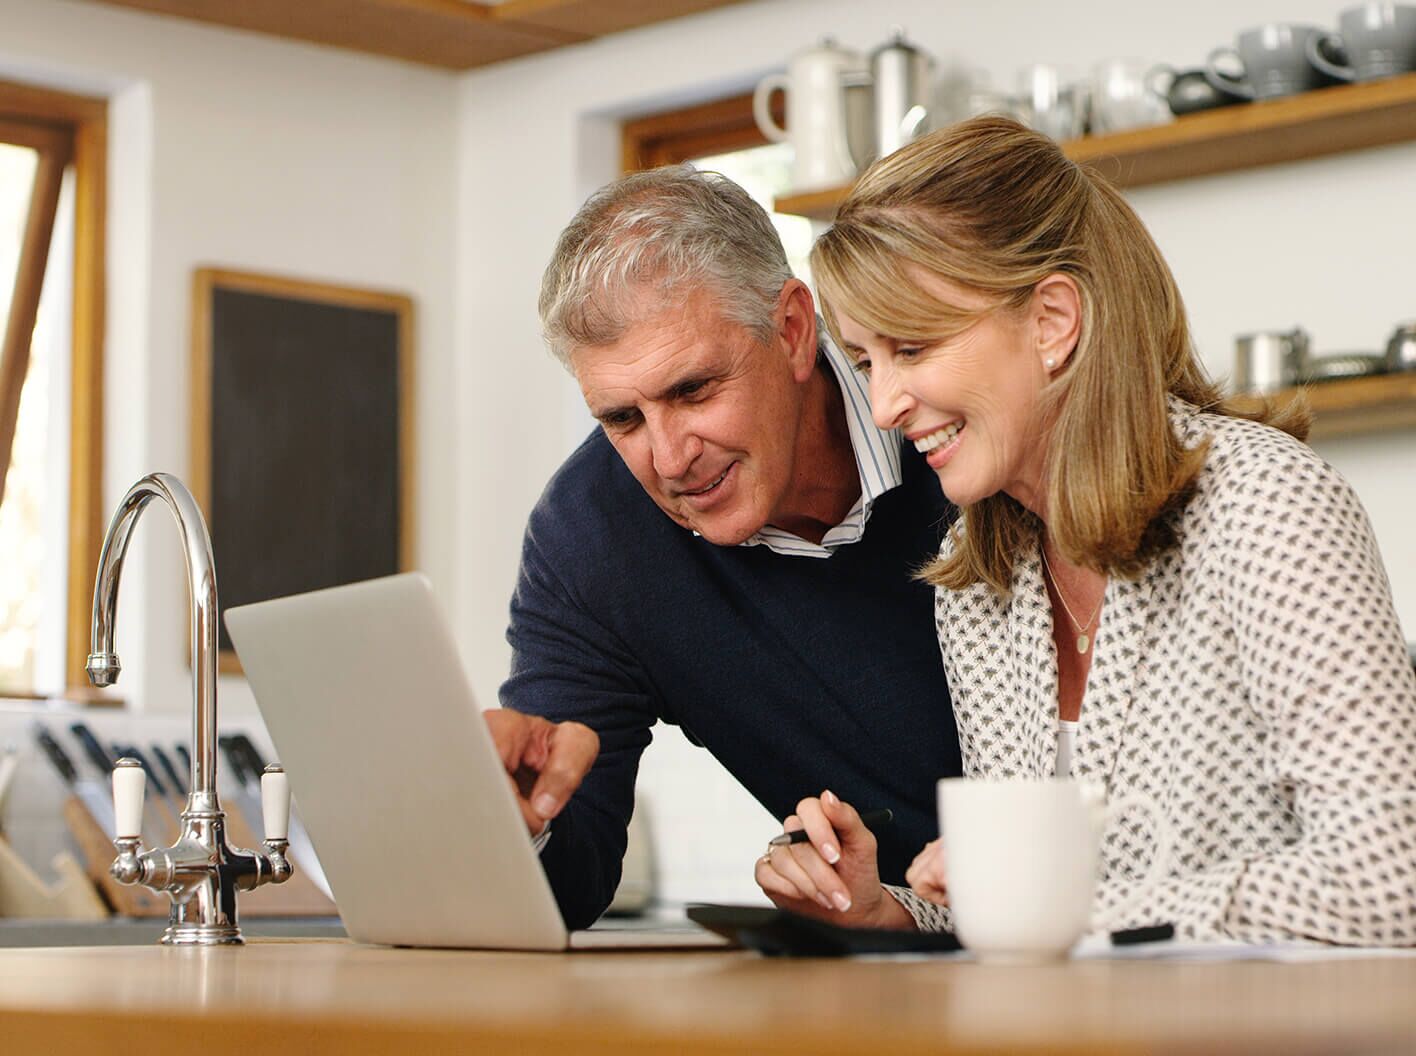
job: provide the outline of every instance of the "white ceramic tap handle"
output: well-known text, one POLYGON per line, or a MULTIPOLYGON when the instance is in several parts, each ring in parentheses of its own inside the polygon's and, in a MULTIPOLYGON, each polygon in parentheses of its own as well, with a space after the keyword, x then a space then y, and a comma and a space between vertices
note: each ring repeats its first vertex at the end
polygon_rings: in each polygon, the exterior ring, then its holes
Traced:
POLYGON ((287 841, 290 804, 291 797, 288 778, 282 767, 276 763, 266 767, 261 777, 261 794, 263 821, 266 840, 287 841))
POLYGON ((113 794, 115 821, 115 837, 121 839, 139 838, 141 834, 146 775, 138 760, 126 757, 117 760, 113 774, 113 794))

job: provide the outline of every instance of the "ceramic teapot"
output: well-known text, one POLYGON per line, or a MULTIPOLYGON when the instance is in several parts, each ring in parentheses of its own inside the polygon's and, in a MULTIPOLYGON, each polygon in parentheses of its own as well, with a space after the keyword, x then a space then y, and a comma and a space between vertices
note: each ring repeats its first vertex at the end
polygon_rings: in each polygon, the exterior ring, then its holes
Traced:
POLYGON ((786 74, 770 74, 757 85, 753 97, 754 119, 765 136, 773 142, 789 142, 794 149, 793 188, 797 192, 835 187, 853 180, 869 146, 869 72, 860 54, 837 46, 831 38, 825 38, 816 46, 800 52, 791 58, 786 74), (778 125, 771 114, 770 98, 778 90, 786 95, 786 129, 778 125))

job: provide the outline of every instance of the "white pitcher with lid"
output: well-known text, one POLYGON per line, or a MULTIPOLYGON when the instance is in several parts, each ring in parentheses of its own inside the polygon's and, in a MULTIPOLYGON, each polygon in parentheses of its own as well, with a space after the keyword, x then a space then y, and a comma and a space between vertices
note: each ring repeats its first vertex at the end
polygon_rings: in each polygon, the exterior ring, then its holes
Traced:
POLYGON ((770 141, 791 143, 794 151, 793 189, 798 192, 839 186, 853 180, 858 170, 856 151, 868 150, 869 122, 868 99, 856 100, 860 92, 868 92, 869 74, 865 60, 859 53, 840 47, 828 36, 817 45, 792 56, 786 74, 770 74, 757 85, 752 99, 756 124, 770 141), (772 116, 769 104, 772 93, 781 90, 786 96, 786 129, 778 125, 772 116))

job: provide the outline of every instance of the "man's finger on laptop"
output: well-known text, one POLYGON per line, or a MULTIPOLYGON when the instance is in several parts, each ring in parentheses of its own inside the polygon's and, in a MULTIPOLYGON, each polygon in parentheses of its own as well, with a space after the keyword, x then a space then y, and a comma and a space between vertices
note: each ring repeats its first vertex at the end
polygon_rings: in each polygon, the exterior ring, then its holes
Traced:
POLYGON ((508 775, 518 808, 530 835, 534 837, 540 834, 545 828, 547 823, 546 819, 541 818, 531 806, 528 796, 523 795, 518 787, 516 779, 508 775))
POLYGON ((514 773, 521 766, 528 747, 533 742, 533 734, 537 723, 544 723, 545 720, 507 708, 484 709, 483 715, 502 763, 508 773, 514 773))
POLYGON ((532 809, 544 820, 551 820, 559 813, 591 767, 599 751, 599 739, 597 734, 587 726, 574 722, 565 722, 557 725, 547 744, 547 754, 531 796, 532 809))

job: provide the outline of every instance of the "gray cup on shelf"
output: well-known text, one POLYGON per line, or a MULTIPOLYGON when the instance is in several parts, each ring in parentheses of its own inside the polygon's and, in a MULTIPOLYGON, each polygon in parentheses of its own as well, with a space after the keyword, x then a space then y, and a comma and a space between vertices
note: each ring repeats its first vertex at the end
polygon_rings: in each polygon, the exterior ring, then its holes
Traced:
POLYGON ((1237 47, 1221 46, 1211 51, 1205 65, 1205 77, 1216 90, 1234 97, 1251 100, 1262 100, 1295 94, 1330 83, 1328 77, 1309 62, 1308 41, 1322 34, 1316 27, 1284 23, 1271 23, 1239 33, 1237 47), (1237 77, 1221 72, 1216 61, 1226 56, 1236 59, 1243 68, 1243 76, 1237 77))
POLYGON ((1236 338, 1234 388, 1237 393, 1265 394, 1272 393, 1296 384, 1302 377, 1309 355, 1310 342, 1307 333, 1298 326, 1287 332, 1270 331, 1242 335, 1236 338))
POLYGON ((1338 16, 1339 33, 1318 33, 1306 42, 1307 55, 1312 65, 1324 73, 1339 80, 1360 82, 1380 79, 1416 70, 1416 6, 1379 2, 1367 2, 1345 10, 1338 16))

